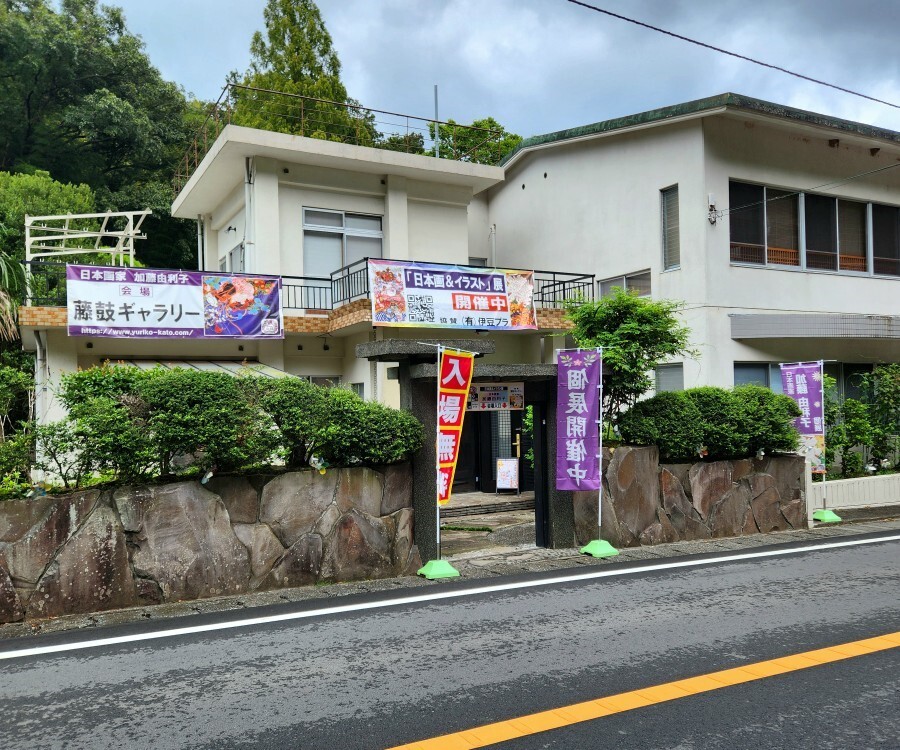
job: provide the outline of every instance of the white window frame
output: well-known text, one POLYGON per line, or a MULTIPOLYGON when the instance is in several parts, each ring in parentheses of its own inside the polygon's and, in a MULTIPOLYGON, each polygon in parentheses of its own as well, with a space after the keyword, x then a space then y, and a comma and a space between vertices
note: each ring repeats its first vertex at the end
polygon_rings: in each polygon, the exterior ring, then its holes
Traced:
POLYGON ((620 282, 613 285, 619 287, 626 291, 630 291, 628 284, 629 279, 645 275, 650 276, 651 281, 650 286, 650 291, 645 294, 636 295, 642 298, 652 298, 652 276, 650 268, 644 270, 606 278, 597 282, 597 294, 599 299, 603 297, 602 291, 603 285, 612 282, 620 282))
POLYGON ((376 238, 381 240, 381 253, 378 257, 383 257, 384 251, 384 215, 353 211, 347 211, 321 208, 310 206, 304 206, 302 210, 302 229, 305 237, 307 231, 337 235, 342 238, 341 267, 347 267, 347 237, 356 237, 376 238), (354 228, 347 228, 346 221, 348 216, 356 216, 379 219, 382 229, 377 231, 354 228), (333 214, 341 217, 341 227, 316 224, 309 222, 307 217, 309 212, 333 214))
POLYGON ((681 266, 680 247, 680 208, 679 187, 677 183, 666 188, 660 189, 660 218, 661 234, 662 256, 662 266, 664 271, 678 270, 681 266), (667 242, 667 232, 668 228, 666 220, 666 212, 668 196, 674 196, 676 203, 676 207, 677 223, 675 235, 675 242, 677 246, 674 250, 675 262, 671 264, 667 263, 667 258, 670 254, 667 242))

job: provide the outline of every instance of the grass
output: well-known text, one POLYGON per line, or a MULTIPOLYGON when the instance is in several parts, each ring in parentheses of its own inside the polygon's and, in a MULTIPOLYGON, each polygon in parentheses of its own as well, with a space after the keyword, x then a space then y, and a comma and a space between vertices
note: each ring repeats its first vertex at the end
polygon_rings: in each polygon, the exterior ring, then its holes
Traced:
POLYGON ((492 532, 494 528, 486 526, 476 526, 454 525, 441 525, 441 531, 464 531, 487 532, 492 532))

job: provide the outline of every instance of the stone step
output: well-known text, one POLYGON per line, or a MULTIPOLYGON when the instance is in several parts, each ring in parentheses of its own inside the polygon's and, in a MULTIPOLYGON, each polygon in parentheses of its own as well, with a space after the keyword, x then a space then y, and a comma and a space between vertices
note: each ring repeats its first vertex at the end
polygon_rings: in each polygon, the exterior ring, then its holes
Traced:
POLYGON ((534 498, 530 499, 511 499, 488 504, 461 506, 449 506, 441 509, 441 519, 469 516, 484 515, 517 511, 525 511, 534 510, 535 506, 534 498))

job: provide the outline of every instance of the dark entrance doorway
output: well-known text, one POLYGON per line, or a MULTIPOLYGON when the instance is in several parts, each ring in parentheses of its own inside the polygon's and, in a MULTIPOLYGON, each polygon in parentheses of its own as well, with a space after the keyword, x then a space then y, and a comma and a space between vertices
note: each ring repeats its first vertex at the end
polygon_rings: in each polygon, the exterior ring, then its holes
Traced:
MULTIPOLYGON (((486 493, 497 493, 497 458, 519 458, 519 488, 521 492, 534 490, 534 470, 527 455, 534 438, 524 430, 524 412, 520 410, 498 410, 494 411, 467 412, 464 425, 453 489, 454 493, 476 491, 486 493)), ((513 491, 500 490, 505 494, 513 491)))

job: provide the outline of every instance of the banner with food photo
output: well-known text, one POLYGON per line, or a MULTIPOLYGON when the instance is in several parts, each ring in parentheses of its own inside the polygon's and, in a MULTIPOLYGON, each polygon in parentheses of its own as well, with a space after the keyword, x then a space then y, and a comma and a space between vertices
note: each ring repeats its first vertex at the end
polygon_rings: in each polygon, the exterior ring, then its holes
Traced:
POLYGON ((533 330, 537 328, 533 297, 534 287, 533 272, 381 259, 370 259, 368 263, 373 325, 384 326, 427 327, 490 330, 533 330))

